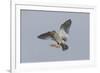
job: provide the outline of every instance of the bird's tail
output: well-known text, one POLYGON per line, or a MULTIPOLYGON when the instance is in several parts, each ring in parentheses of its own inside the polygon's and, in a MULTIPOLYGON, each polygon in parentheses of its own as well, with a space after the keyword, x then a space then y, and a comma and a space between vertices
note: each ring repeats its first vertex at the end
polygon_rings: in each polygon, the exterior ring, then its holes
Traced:
POLYGON ((59 44, 61 45, 63 51, 67 50, 69 48, 67 44, 63 43, 59 44))

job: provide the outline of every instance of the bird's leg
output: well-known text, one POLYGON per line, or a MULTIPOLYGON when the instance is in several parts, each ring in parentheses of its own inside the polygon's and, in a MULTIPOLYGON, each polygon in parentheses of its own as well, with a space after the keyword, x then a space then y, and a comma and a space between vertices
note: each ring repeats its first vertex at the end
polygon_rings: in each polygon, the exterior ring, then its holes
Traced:
POLYGON ((59 45, 57 45, 56 48, 61 48, 61 46, 59 45))
POLYGON ((56 44, 52 44, 49 46, 53 47, 60 48, 60 44, 59 46, 56 42, 56 44))

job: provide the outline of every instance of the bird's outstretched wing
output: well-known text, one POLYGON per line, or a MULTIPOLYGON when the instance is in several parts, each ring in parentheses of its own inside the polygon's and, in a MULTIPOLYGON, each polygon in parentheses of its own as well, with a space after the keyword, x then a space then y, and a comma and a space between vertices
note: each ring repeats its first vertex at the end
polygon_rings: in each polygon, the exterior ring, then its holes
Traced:
POLYGON ((60 27, 60 31, 62 29, 67 33, 69 33, 69 30, 72 22, 71 19, 69 19, 63 23, 60 27))
POLYGON ((47 32, 42 34, 41 34, 37 37, 40 39, 44 39, 44 40, 53 38, 50 36, 52 36, 52 32, 47 32))

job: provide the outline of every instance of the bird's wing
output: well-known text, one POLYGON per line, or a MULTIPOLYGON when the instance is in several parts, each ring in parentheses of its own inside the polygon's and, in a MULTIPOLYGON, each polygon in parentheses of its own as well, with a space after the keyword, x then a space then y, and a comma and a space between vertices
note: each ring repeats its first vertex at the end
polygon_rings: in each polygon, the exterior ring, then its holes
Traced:
POLYGON ((69 30, 72 22, 71 19, 69 19, 63 23, 60 27, 60 31, 61 30, 63 29, 66 33, 69 33, 69 30))
POLYGON ((46 39, 44 40, 48 39, 51 39, 52 38, 51 35, 52 37, 52 32, 48 32, 41 34, 37 37, 40 39, 46 39))

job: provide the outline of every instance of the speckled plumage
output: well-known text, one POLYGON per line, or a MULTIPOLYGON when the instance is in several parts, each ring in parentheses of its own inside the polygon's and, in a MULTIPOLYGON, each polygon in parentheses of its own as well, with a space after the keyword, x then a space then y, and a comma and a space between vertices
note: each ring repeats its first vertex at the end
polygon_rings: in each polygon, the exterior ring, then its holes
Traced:
MULTIPOLYGON (((68 49, 68 44, 67 46, 66 42, 68 38, 68 35, 70 27, 72 22, 71 19, 69 19, 66 21, 62 24, 61 23, 60 30, 58 32, 54 31, 50 31, 42 34, 37 37, 41 39, 46 39, 50 38, 55 41, 56 41, 57 45, 62 47, 62 49, 63 51, 68 49)), ((53 44, 52 46, 54 46, 53 44)))

